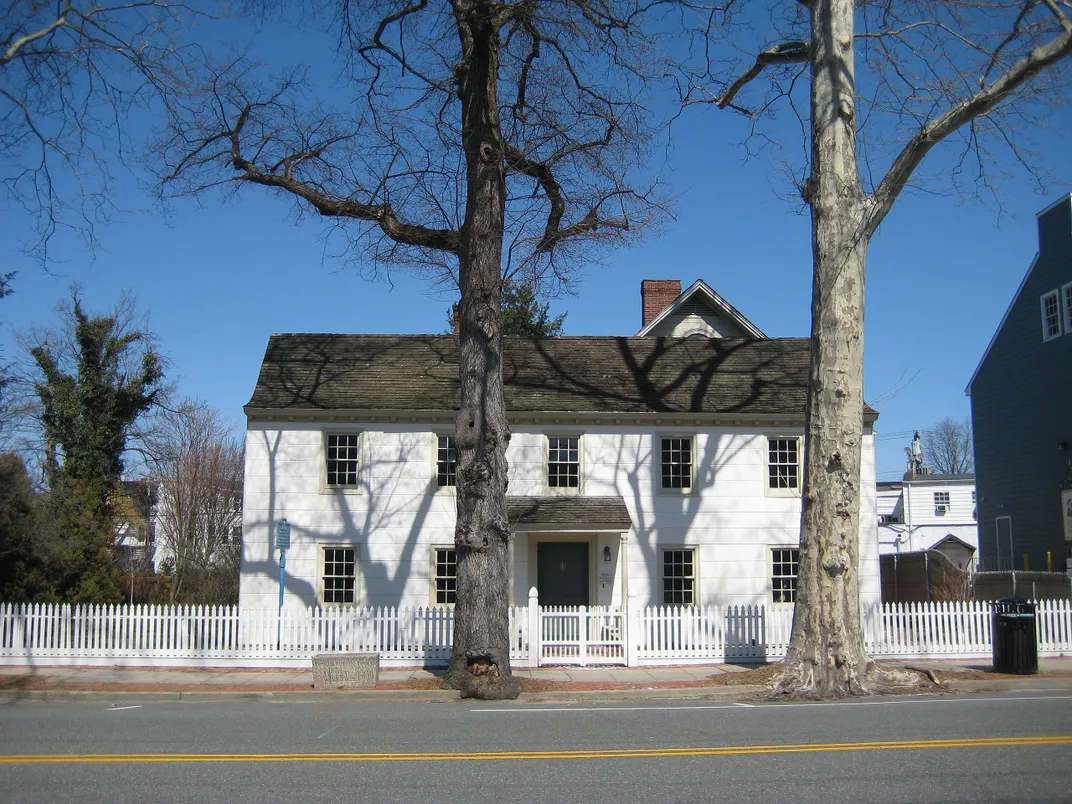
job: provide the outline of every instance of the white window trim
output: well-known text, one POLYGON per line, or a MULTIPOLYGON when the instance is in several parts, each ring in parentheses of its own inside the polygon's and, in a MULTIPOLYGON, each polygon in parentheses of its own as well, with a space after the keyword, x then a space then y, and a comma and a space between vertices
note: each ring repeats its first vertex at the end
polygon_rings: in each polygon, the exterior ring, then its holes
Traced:
POLYGON ((321 432, 321 441, 319 459, 319 485, 321 494, 342 494, 347 495, 362 494, 365 480, 367 432, 357 428, 340 426, 323 428, 321 432), (329 435, 356 435, 358 439, 358 459, 357 486, 329 485, 327 481, 327 461, 328 449, 327 440, 329 435))
POLYGON ((697 481, 697 439, 695 433, 656 433, 653 452, 655 456, 655 483, 658 494, 674 496, 695 494, 697 481), (688 440, 690 444, 689 488, 675 488, 663 486, 662 441, 665 439, 688 440))
POLYGON ((695 607, 702 605, 701 590, 700 559, 700 546, 693 544, 679 544, 677 545, 662 545, 659 552, 657 605, 661 606, 674 605, 687 605, 695 607), (665 554, 669 551, 692 551, 693 577, 693 602, 689 604, 665 604, 665 554))
POLYGON ((543 463, 542 467, 543 481, 543 487, 547 495, 579 496, 584 494, 585 480, 585 438, 583 433, 572 433, 550 432, 543 435, 543 463), (549 479, 550 457, 550 442, 551 438, 576 438, 578 442, 578 484, 577 488, 567 487, 550 486, 549 479))
POLYGON ((1064 335, 1072 335, 1072 281, 1063 285, 1060 290, 1059 301, 1060 311, 1063 319, 1064 335))
POLYGON ((795 605, 795 600, 799 599, 799 578, 800 548, 799 544, 773 544, 775 545, 768 545, 767 560, 768 599, 771 601, 772 606, 791 606, 795 605), (794 602, 790 603, 774 600, 774 557, 773 555, 775 550, 796 550, 798 555, 798 571, 796 577, 796 585, 794 589, 794 602))
POLYGON ((352 543, 318 543, 316 590, 318 605, 325 608, 337 608, 350 605, 357 606, 361 604, 361 557, 359 544, 351 542, 352 543), (354 602, 350 604, 333 602, 329 603, 325 601, 324 577, 325 573, 326 553, 327 549, 352 549, 354 553, 354 602))
POLYGON ((430 546, 429 555, 429 606, 437 608, 454 608, 455 603, 441 603, 437 602, 436 574, 437 570, 437 559, 436 561, 437 550, 456 550, 455 544, 434 544, 430 546))
MULTIPOLYGON (((432 434, 432 455, 431 468, 432 484, 436 493, 451 494, 456 494, 456 475, 455 478, 455 485, 447 485, 441 486, 438 482, 438 450, 439 438, 446 437, 454 439, 456 437, 451 433, 437 432, 432 434)), ((457 446, 455 442, 455 451, 457 451, 457 446)))
POLYGON ((1062 313, 1061 309, 1062 305, 1059 291, 1056 289, 1040 295, 1040 312, 1042 331, 1042 339, 1044 343, 1055 339, 1061 336, 1062 332, 1062 313), (1057 302, 1057 329, 1056 333, 1049 333, 1047 330, 1047 314, 1046 312, 1047 302, 1050 298, 1057 302))
POLYGON ((763 463, 763 484, 765 496, 772 497, 800 497, 803 484, 803 439, 800 435, 788 434, 769 434, 762 437, 763 463), (793 488, 771 488, 770 483, 770 440, 795 440, 797 456, 797 486, 793 488))

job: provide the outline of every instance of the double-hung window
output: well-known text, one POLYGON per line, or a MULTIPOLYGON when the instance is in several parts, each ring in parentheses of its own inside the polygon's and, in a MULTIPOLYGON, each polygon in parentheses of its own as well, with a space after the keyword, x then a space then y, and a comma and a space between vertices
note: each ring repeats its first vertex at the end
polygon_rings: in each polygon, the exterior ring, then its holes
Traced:
POLYGON ((1064 322, 1064 331, 1065 335, 1072 335, 1072 282, 1062 285, 1061 292, 1061 304, 1063 312, 1064 322))
POLYGON ((438 435, 437 440, 436 475, 438 487, 456 487, 457 457, 453 436, 438 435))
POLYGON ((683 437, 661 437, 661 489, 666 490, 688 491, 692 489, 693 481, 693 440, 691 436, 683 437))
POLYGON ((694 605, 696 598, 696 552, 694 548, 673 548, 662 550, 662 584, 664 605, 694 605))
POLYGON ((774 603, 795 603, 797 596, 797 581, 799 570, 799 548, 773 548, 771 552, 772 558, 772 569, 771 576, 772 598, 774 603))
POLYGON ((434 547, 432 555, 432 604, 439 606, 451 606, 455 604, 456 600, 457 564, 455 547, 434 547))
POLYGON ((1042 321, 1042 338, 1044 342, 1054 339, 1061 335, 1061 318, 1060 299, 1057 289, 1043 295, 1040 300, 1042 321))
POLYGON ((578 490, 580 486, 580 436, 548 436, 547 441, 547 484, 549 489, 572 490, 578 490))
POLYGON ((327 605, 353 605, 356 601, 356 549, 352 546, 323 546, 322 551, 322 572, 321 576, 322 604, 327 605))
POLYGON ((800 470, 800 440, 796 437, 768 437, 768 489, 778 491, 799 491, 801 483, 800 470))
POLYGON ((950 492, 946 491, 947 492, 934 492, 933 496, 935 511, 935 515, 940 516, 944 515, 948 512, 950 505, 950 492))
POLYGON ((325 485, 330 488, 358 488, 360 465, 360 433, 326 432, 324 436, 325 474, 325 485))

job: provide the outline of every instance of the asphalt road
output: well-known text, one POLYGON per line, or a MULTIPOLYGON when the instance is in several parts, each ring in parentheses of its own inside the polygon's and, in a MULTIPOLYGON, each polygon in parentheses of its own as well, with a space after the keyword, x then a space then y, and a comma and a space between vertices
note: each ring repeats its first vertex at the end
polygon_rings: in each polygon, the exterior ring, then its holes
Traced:
POLYGON ((1000 695, 870 699, 828 704, 766 705, 702 702, 577 705, 492 704, 475 702, 354 704, 235 702, 212 704, 175 703, 114 707, 104 703, 14 703, 0 708, 0 800, 7 802, 302 802, 581 802, 624 804, 628 802, 973 802, 1072 802, 1072 694, 1025 693, 1000 695))

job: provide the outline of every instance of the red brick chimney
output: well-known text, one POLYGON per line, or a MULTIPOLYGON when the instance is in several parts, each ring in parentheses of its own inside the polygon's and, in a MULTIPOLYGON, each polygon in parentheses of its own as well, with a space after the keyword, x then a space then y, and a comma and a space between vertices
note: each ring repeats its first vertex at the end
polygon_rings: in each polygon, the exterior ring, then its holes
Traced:
POLYGON ((642 327, 646 326, 675 300, 681 293, 681 280, 666 280, 644 279, 641 287, 642 305, 642 327))

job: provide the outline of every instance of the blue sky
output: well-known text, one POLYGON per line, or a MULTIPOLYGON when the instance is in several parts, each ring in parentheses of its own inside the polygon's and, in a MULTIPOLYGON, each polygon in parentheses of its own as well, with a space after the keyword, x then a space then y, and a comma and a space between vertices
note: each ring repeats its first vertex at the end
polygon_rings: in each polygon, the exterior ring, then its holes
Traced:
MULTIPOLYGON (((395 273, 392 284, 367 282, 334 258, 319 221, 294 222, 289 202, 254 188, 225 204, 212 197, 176 204, 166 220, 132 180, 119 183, 119 205, 129 211, 96 231, 102 248, 93 256, 75 243, 62 242, 49 273, 17 250, 29 221, 11 208, 0 209, 3 272, 17 271, 13 295, 0 302, 0 343, 5 361, 17 357, 12 331, 55 322, 54 308, 72 282, 81 283, 88 310, 108 310, 122 291, 131 290, 157 336, 181 395, 207 400, 240 428, 268 336, 274 332, 442 333, 450 300, 404 272, 395 273)), ((964 389, 1038 248, 1035 215, 1072 187, 1059 184, 1041 195, 1023 172, 1004 183, 1000 208, 953 195, 907 190, 872 241, 868 265, 865 396, 871 401, 895 385, 904 388, 878 405, 878 479, 899 478, 911 430, 927 428, 944 417, 966 418, 970 411, 964 389)), ((680 278, 684 287, 701 277, 770 336, 807 336, 810 316, 810 229, 799 203, 783 200, 790 187, 767 159, 745 159, 740 122, 714 111, 692 110, 674 124, 665 173, 676 199, 676 218, 635 246, 603 254, 603 264, 583 267, 577 295, 553 301, 552 311, 568 313, 564 332, 571 335, 631 335, 640 327, 640 282, 646 278, 680 278)), ((1039 144, 1044 168, 1072 180, 1072 152, 1066 144, 1072 118, 1065 110, 1039 144)))

